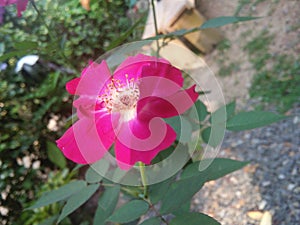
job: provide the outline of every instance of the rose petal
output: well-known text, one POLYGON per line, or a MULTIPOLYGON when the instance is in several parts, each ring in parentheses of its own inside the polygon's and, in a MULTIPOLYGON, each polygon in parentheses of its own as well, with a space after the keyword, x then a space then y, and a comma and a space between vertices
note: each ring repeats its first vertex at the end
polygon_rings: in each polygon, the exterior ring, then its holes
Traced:
POLYGON ((114 74, 114 78, 126 83, 126 79, 130 80, 133 79, 137 81, 140 78, 152 76, 150 77, 164 77, 171 80, 177 83, 181 88, 183 84, 183 80, 182 76, 181 71, 174 67, 167 61, 163 59, 159 59, 155 57, 148 56, 140 54, 134 57, 130 57, 121 64, 116 70, 114 74))
POLYGON ((152 118, 151 120, 145 121, 140 121, 136 119, 130 120, 132 121, 122 123, 119 127, 117 131, 118 135, 117 134, 117 139, 125 145, 129 147, 134 150, 141 151, 149 151, 154 149, 162 143, 167 133, 167 125, 163 119, 159 118, 152 118))
POLYGON ((70 94, 75 95, 77 87, 80 81, 80 78, 75 78, 71 80, 66 83, 66 89, 70 94))
MULTIPOLYGON (((166 74, 170 74, 169 75, 165 77, 154 76, 148 75, 150 76, 145 76, 143 72, 144 77, 140 79, 139 90, 140 88, 140 99, 142 99, 151 96, 161 97, 165 98, 164 97, 172 95, 181 90, 182 85, 183 85, 182 81, 183 81, 181 74, 181 72, 175 68, 166 71, 166 74), (174 74, 177 73, 173 78, 167 78, 172 74, 174 74), (176 75, 178 75, 177 77, 178 79, 175 78, 176 75)), ((155 72, 152 74, 156 74, 160 73, 153 70, 155 72)))
POLYGON ((98 100, 97 96, 93 96, 81 95, 79 98, 73 101, 73 106, 77 109, 76 113, 77 113, 78 118, 88 117, 90 118, 95 116, 95 114, 104 113, 108 112, 107 111, 103 104, 98 100))
POLYGON ((162 62, 167 64, 171 64, 168 61, 162 58, 158 58, 153 56, 150 56, 142 54, 139 54, 135 56, 130 56, 126 59, 119 65, 115 71, 115 73, 116 73, 121 70, 122 70, 126 67, 130 65, 138 63, 153 62, 162 62))
POLYGON ((17 8, 17 13, 18 17, 21 17, 23 11, 25 11, 28 3, 28 0, 17 0, 16 4, 17 8))
POLYGON ((18 0, 1 0, 0 2, 0 6, 6 6, 11 4, 15 4, 18 0))
POLYGON ((138 118, 142 120, 148 120, 155 117, 167 118, 179 115, 183 113, 191 107, 197 99, 199 95, 195 90, 195 85, 190 88, 186 90, 182 90, 170 96, 162 98, 154 96, 147 97, 139 101, 137 107, 138 118))
MULTIPOLYGON (((167 124, 166 123, 167 131, 162 141, 159 145, 148 151, 137 151, 130 148, 130 146, 125 145, 125 144, 118 140, 116 140, 115 145, 115 153, 118 164, 121 169, 129 170, 136 162, 142 162, 146 164, 150 164, 151 162, 159 152, 164 150, 170 146, 175 140, 176 138, 176 134, 172 127, 171 127, 167 124)), ((159 133, 159 130, 154 131, 159 133)))
MULTIPOLYGON (((102 60, 101 64, 94 63, 84 70, 83 74, 85 75, 80 77, 80 82, 78 82, 78 83, 75 94, 78 95, 87 95, 96 96, 104 89, 106 84, 111 78, 110 71, 106 62, 106 61, 102 60)), ((75 82, 74 85, 76 85, 75 82)))
POLYGON ((95 120, 81 119, 78 121, 71 127, 70 127, 60 139, 56 141, 57 145, 61 150, 65 156, 67 158, 77 163, 82 164, 94 163, 95 162, 102 158, 114 141, 115 135, 112 128, 112 124, 110 115, 99 118, 97 122, 97 127, 94 121, 95 120))

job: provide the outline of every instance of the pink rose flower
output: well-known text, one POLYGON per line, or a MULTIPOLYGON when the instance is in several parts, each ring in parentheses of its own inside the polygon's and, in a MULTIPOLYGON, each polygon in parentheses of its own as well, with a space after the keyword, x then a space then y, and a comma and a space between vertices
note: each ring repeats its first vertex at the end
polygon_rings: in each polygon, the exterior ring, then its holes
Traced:
POLYGON ((0 6, 6 6, 12 4, 16 4, 17 10, 17 14, 19 18, 21 16, 23 11, 25 11, 28 3, 28 0, 0 0, 0 6))
POLYGON ((80 78, 76 78, 66 83, 66 88, 70 94, 80 96, 72 103, 76 109, 79 120, 73 124, 57 142, 58 146, 67 158, 79 164, 86 164, 95 162, 102 158, 114 143, 115 157, 120 168, 127 169, 139 161, 149 165, 159 152, 169 147, 176 140, 176 134, 172 127, 161 118, 169 118, 182 114, 194 104, 198 97, 194 86, 186 90, 182 89, 183 79, 181 71, 173 66, 166 60, 140 54, 133 57, 129 57, 117 68, 112 76, 105 60, 101 64, 93 63, 84 69, 80 78))

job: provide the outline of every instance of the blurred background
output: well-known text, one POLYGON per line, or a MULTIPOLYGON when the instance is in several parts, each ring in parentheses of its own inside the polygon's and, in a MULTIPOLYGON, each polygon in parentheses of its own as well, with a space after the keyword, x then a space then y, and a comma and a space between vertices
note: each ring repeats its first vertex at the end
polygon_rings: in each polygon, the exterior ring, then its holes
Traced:
MULTIPOLYGON (((72 179, 82 176, 82 170, 78 170, 73 163, 65 159, 55 145, 55 140, 60 137, 72 121, 72 97, 65 91, 65 82, 80 75, 80 71, 92 60, 121 44, 141 39, 145 27, 154 24, 147 24, 148 1, 122 0, 81 1, 77 0, 35 0, 36 9, 29 3, 21 18, 17 17, 15 6, 11 5, 0 9, 0 193, 0 224, 52 224, 50 218, 60 212, 62 205, 58 204, 29 211, 22 210, 30 205, 43 193, 67 183, 72 179)), ((197 0, 192 8, 207 19, 222 16, 260 16, 264 18, 255 21, 227 26, 219 29, 212 39, 217 36, 216 41, 208 44, 202 39, 196 40, 209 47, 207 52, 187 38, 179 40, 204 59, 214 72, 223 89, 226 101, 237 100, 238 109, 249 109, 257 108, 275 111, 291 116, 288 120, 260 130, 235 133, 227 133, 220 156, 248 160, 252 163, 244 169, 206 186, 195 197, 193 210, 202 211, 213 216, 223 224, 261 224, 263 215, 270 214, 273 225, 295 225, 300 223, 300 180, 299 176, 300 148, 300 66, 299 58, 300 48, 300 12, 299 1, 288 0, 235 0, 227 1, 209 0, 197 0)), ((90 205, 84 205, 79 213, 74 213, 61 224, 90 224, 93 210, 90 205)))

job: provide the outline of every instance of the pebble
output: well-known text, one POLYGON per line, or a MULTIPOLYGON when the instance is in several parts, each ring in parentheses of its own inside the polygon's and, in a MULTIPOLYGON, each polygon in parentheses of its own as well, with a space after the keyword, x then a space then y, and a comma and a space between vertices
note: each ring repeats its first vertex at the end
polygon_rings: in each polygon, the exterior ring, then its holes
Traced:
POLYGON ((267 204, 267 201, 263 200, 264 201, 261 201, 258 207, 259 210, 264 210, 267 204))
POLYGON ((287 189, 288 191, 292 191, 296 186, 295 184, 288 184, 287 189))
POLYGON ((294 189, 293 192, 298 194, 299 192, 300 194, 300 187, 298 187, 294 189))
POLYGON ((266 187, 270 185, 272 183, 269 181, 263 181, 262 184, 263 187, 266 187))
POLYGON ((250 133, 246 133, 244 136, 244 139, 249 139, 251 137, 250 133))
POLYGON ((295 176, 296 174, 297 176, 297 168, 293 168, 291 175, 295 176))
POLYGON ((295 116, 293 120, 293 123, 296 124, 300 122, 300 117, 296 116, 295 116))
POLYGON ((260 140, 258 139, 252 139, 251 142, 251 144, 256 145, 260 143, 260 140))

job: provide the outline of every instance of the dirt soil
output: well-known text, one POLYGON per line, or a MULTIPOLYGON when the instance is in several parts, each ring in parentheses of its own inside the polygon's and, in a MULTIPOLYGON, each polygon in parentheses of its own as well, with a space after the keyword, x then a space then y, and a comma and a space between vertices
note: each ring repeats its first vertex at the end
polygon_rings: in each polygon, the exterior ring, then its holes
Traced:
MULTIPOLYGON (((224 51, 216 50, 205 56, 205 61, 218 77, 220 66, 220 60, 224 61, 225 66, 233 63, 239 67, 229 76, 223 77, 219 76, 218 78, 223 89, 227 103, 235 98, 241 106, 249 99, 248 90, 251 85, 251 81, 255 72, 249 60, 248 54, 243 49, 246 44, 263 31, 267 30, 269 34, 274 36, 270 49, 270 54, 285 54, 297 56, 300 54, 300 2, 297 0, 279 0, 281 1, 267 0, 261 1, 249 0, 250 4, 243 7, 237 16, 257 16, 262 18, 257 20, 226 26, 219 29, 227 40, 231 43, 231 47, 224 51), (254 2, 261 2, 254 6, 254 2)), ((198 9, 207 19, 222 16, 230 16, 234 15, 241 1, 237 0, 224 1, 216 0, 196 0, 198 9)))

